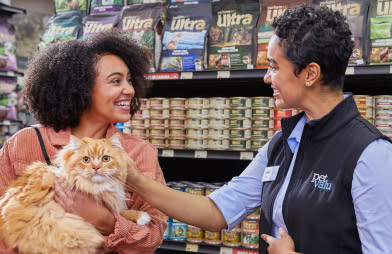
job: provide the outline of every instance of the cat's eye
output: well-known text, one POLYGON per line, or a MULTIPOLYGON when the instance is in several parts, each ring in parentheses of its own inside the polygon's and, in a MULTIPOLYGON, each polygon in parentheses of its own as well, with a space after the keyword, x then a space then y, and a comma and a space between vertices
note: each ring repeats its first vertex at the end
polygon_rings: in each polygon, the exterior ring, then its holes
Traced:
POLYGON ((90 161, 90 157, 86 156, 85 155, 82 159, 83 162, 85 163, 89 163, 90 161))
POLYGON ((105 162, 109 162, 111 158, 109 157, 111 156, 105 155, 102 157, 102 161, 105 162))

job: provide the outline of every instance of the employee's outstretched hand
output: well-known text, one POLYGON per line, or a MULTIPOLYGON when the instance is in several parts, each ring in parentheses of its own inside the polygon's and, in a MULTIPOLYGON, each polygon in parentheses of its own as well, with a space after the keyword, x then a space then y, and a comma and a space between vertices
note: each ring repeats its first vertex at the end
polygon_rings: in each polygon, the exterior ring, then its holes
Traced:
POLYGON ((270 245, 267 249, 269 254, 292 254, 296 253, 293 239, 290 236, 283 228, 279 228, 279 233, 281 238, 276 238, 266 234, 262 234, 261 238, 267 243, 270 245))

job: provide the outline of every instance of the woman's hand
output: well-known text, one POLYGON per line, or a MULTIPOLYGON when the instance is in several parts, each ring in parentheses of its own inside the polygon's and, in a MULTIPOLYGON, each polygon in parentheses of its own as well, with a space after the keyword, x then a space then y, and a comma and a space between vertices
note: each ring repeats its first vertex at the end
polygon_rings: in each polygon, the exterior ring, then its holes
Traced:
POLYGON ((86 195, 77 190, 67 188, 63 181, 57 181, 54 188, 55 192, 54 200, 65 209, 66 212, 71 213, 77 215, 81 217, 86 221, 94 225, 96 229, 105 235, 109 235, 114 231, 115 221, 114 215, 105 207, 86 195))
POLYGON ((296 253, 293 239, 290 236, 283 228, 279 228, 279 233, 281 238, 275 238, 271 236, 266 234, 262 234, 261 238, 267 243, 270 245, 267 249, 269 254, 292 254, 296 253))
POLYGON ((135 162, 133 161, 131 157, 128 156, 127 161, 128 172, 127 173, 126 187, 128 192, 130 192, 130 193, 135 191, 134 188, 134 184, 138 182, 141 174, 138 169, 135 162))

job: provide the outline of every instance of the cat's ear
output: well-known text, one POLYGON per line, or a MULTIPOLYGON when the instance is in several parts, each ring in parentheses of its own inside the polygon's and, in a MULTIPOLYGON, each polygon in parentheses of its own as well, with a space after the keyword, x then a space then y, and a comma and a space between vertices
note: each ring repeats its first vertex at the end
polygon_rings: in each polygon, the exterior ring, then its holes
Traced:
POLYGON ((67 144, 66 149, 71 150, 76 150, 80 148, 82 144, 82 141, 76 137, 72 135, 70 135, 70 141, 68 145, 67 144))
POLYGON ((113 146, 117 147, 121 149, 122 149, 121 143, 120 140, 120 135, 121 134, 118 133, 114 134, 111 138, 110 136, 109 140, 113 146))

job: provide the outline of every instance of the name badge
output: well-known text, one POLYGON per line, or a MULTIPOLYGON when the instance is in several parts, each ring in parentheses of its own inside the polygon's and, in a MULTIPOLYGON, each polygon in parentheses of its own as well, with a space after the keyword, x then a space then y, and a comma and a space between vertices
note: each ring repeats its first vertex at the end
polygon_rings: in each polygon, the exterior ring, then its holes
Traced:
POLYGON ((265 168, 262 180, 262 182, 273 181, 276 179, 278 173, 279 167, 280 166, 270 166, 272 167, 267 167, 265 168))

